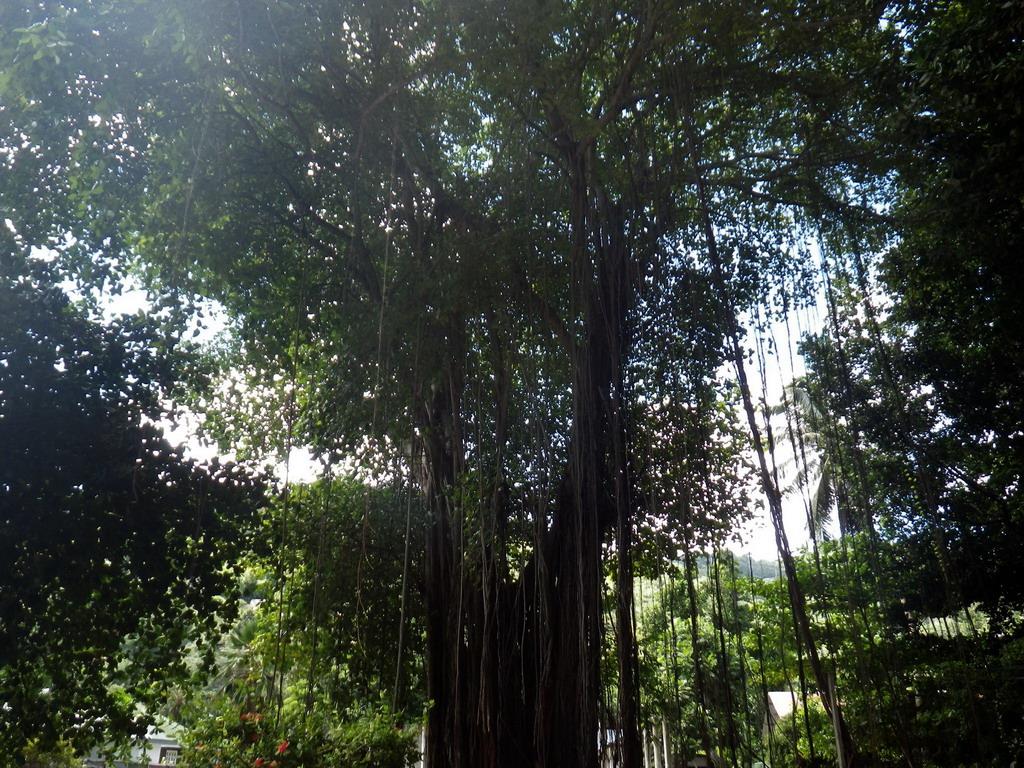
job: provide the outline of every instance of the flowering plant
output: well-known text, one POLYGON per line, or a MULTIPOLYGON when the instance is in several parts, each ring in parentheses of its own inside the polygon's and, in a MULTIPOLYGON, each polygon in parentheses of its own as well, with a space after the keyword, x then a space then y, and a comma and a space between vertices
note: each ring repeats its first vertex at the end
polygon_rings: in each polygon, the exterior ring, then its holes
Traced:
POLYGON ((222 701, 220 711, 208 712, 188 729, 180 764, 185 768, 313 768, 324 763, 323 756, 331 750, 325 748, 322 737, 312 728, 305 732, 300 726, 283 718, 276 723, 277 718, 267 715, 251 702, 231 712, 229 703, 222 701))

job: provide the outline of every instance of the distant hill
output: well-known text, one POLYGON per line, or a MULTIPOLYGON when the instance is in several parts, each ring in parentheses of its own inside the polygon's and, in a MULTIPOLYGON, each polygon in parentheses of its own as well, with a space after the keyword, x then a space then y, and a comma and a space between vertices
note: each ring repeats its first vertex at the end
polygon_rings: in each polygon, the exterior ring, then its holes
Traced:
MULTIPOLYGON (((737 576, 750 578, 751 572, 756 580, 773 580, 779 577, 779 566, 777 560, 757 559, 748 560, 747 555, 737 555, 737 576)), ((697 571, 700 577, 709 575, 710 559, 707 555, 701 554, 696 559, 697 571)), ((680 570, 685 569, 681 558, 677 563, 680 570)))

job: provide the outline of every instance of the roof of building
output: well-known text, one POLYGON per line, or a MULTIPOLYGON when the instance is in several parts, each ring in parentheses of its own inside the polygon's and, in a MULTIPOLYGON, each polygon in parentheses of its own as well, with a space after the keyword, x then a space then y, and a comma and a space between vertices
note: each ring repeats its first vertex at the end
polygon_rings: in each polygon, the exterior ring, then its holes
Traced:
POLYGON ((798 701, 797 696, 792 690, 785 690, 783 691, 768 691, 767 694, 769 706, 769 714, 773 723, 791 714, 796 710, 798 701))

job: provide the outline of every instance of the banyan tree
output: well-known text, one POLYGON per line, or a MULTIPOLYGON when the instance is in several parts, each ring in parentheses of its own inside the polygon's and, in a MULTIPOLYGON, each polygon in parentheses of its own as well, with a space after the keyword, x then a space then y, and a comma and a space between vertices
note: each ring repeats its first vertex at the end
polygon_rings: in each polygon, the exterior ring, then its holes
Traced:
MULTIPOLYGON (((687 575, 696 568, 697 548, 720 545, 757 496, 770 514, 800 656, 832 726, 840 766, 855 763, 858 747, 845 721, 835 670, 809 613, 782 517, 783 486, 771 453, 786 437, 764 396, 766 335, 828 288, 828 329, 840 332, 835 295, 858 287, 853 265, 890 236, 895 78, 885 74, 904 54, 904 30, 884 20, 882 4, 508 0, 500 3, 435 0, 338 1, 170 0, 54 5, 43 28, 60 45, 16 74, 21 90, 6 115, 23 123, 27 143, 48 148, 26 167, 49 211, 26 199, 11 208, 26 239, 73 233, 68 259, 91 253, 91 269, 127 263, 150 285, 218 301, 234 320, 237 368, 279 408, 247 443, 255 455, 278 441, 407 476, 425 503, 423 573, 410 575, 426 604, 427 765, 592 767, 609 747, 624 768, 643 766, 635 577, 663 574, 685 554, 687 575)), ((848 485, 848 533, 873 534, 872 514, 848 485)), ((720 618, 738 597, 715 560, 721 655, 728 644, 720 618)), ((858 477, 856 450, 847 454, 849 477, 858 477)))

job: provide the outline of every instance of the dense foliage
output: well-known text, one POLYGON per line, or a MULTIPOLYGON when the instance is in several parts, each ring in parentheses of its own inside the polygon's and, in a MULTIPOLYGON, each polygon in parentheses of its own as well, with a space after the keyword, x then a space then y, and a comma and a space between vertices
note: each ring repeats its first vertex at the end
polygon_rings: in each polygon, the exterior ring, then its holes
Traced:
POLYGON ((185 459, 148 420, 158 418, 176 364, 167 338, 143 318, 125 318, 103 326, 89 319, 54 283, 52 270, 43 262, 26 260, 8 251, 0 257, 0 388, 3 398, 0 408, 0 520, 5 534, 0 538, 4 583, 0 598, 0 741, 16 755, 34 738, 46 745, 60 739, 81 749, 111 734, 124 738, 145 728, 146 712, 137 705, 158 706, 169 685, 189 675, 188 658, 209 650, 231 612, 224 610, 222 595, 231 591, 249 525, 262 501, 262 485, 235 464, 201 464, 185 459))
MULTIPOLYGON (((405 563, 402 525, 419 509, 407 493, 371 488, 351 480, 324 480, 308 487, 292 489, 266 523, 274 526, 261 537, 275 545, 250 558, 242 583, 240 616, 231 630, 223 636, 206 686, 182 686, 171 699, 168 713, 185 728, 186 742, 180 761, 188 766, 250 766, 258 759, 268 766, 302 765, 405 766, 416 746, 422 702, 422 608, 416 587, 406 583, 415 562, 405 563)), ((423 544, 410 539, 409 554, 417 558, 423 544)))

